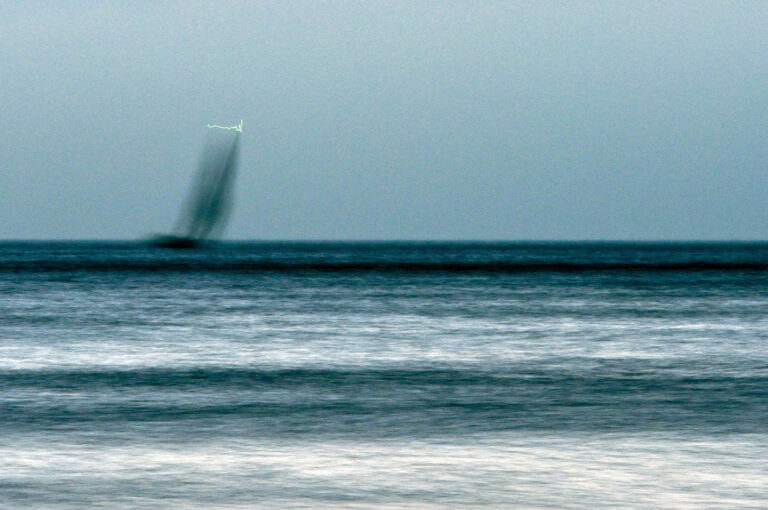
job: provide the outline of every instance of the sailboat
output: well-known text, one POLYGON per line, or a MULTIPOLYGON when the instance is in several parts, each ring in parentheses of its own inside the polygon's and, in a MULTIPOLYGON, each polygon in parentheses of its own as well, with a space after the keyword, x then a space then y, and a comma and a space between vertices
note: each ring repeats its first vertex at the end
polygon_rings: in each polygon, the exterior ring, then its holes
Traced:
POLYGON ((154 246, 175 249, 187 249, 200 247, 205 241, 219 236, 225 228, 231 208, 233 186, 239 151, 239 136, 242 131, 242 120, 235 126, 206 125, 218 133, 211 133, 204 149, 196 181, 185 203, 178 220, 171 234, 153 236, 148 243, 154 246))

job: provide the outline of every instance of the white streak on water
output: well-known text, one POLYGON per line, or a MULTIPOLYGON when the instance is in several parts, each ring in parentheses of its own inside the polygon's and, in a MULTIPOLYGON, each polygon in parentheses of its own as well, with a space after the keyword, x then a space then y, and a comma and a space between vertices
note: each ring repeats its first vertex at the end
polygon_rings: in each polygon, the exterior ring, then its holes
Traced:
POLYGON ((115 446, 58 442, 55 452, 40 444, 0 442, 0 477, 6 489, 0 492, 2 508, 75 508, 77 504, 105 508, 154 508, 158 505, 176 508, 287 508, 512 508, 627 508, 692 509, 705 507, 730 508, 763 508, 768 480, 768 447, 761 437, 746 435, 686 438, 660 435, 576 435, 567 439, 557 436, 506 433, 441 441, 343 441, 264 443, 254 440, 226 441, 172 445, 146 443, 115 446))
POLYGON ((268 366, 272 367, 386 365, 394 363, 425 364, 487 364, 528 361, 545 362, 566 359, 599 360, 622 359, 651 360, 708 359, 737 363, 742 359, 751 362, 768 361, 768 352, 761 347, 768 338, 768 322, 760 316, 734 318, 659 317, 632 320, 598 316, 502 317, 433 316, 413 314, 370 314, 351 312, 262 314, 244 310, 188 318, 181 324, 155 322, 109 326, 87 323, 80 327, 59 328, 47 325, 38 329, 0 325, 0 369, 10 370, 42 368, 104 367, 268 366))

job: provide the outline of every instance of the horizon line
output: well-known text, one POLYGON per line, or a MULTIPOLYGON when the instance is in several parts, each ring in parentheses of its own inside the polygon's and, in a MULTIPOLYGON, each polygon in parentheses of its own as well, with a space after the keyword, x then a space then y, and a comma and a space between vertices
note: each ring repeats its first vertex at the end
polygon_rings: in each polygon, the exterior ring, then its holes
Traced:
MULTIPOLYGON (((582 243, 768 243, 768 238, 676 238, 634 238, 563 238, 559 239, 551 238, 453 238, 436 239, 432 238, 387 238, 373 239, 357 238, 351 239, 345 238, 236 238, 231 239, 205 240, 206 243, 339 243, 484 243, 582 243)), ((36 243, 75 243, 79 242, 88 243, 132 243, 143 244, 147 240, 139 238, 0 238, 0 243, 36 243)))

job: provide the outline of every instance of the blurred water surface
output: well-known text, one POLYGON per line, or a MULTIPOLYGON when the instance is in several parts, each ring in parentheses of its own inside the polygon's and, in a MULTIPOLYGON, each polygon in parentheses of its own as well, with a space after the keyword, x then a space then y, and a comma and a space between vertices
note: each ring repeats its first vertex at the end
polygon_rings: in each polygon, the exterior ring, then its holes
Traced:
POLYGON ((224 243, 193 251, 168 251, 134 243, 5 243, 0 243, 0 505, 4 508, 155 508, 169 505, 175 508, 365 508, 482 507, 635 508, 765 507, 768 482, 768 318, 768 244, 752 243, 224 243))

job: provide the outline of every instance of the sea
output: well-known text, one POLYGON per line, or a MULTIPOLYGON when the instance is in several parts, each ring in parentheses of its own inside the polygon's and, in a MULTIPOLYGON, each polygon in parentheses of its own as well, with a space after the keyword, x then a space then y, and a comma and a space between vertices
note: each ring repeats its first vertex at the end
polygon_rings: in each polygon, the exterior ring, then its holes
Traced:
POLYGON ((195 250, 167 250, 136 242, 1 242, 0 247, 0 509, 461 508, 768 508, 768 243, 664 243, 220 242, 195 250))

